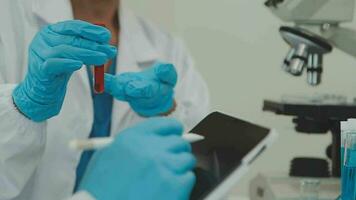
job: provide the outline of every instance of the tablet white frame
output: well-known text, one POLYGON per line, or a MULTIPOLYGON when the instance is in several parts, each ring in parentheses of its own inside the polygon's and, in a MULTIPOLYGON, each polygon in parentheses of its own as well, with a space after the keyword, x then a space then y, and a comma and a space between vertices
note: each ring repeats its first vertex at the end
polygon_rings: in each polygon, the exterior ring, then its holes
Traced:
POLYGON ((261 153, 263 151, 267 149, 271 146, 278 136, 278 133, 273 129, 271 129, 266 137, 255 146, 242 160, 241 164, 221 183, 212 191, 208 194, 209 195, 203 199, 208 200, 219 200, 224 198, 230 190, 230 189, 234 187, 237 183, 248 171, 251 164, 261 153))

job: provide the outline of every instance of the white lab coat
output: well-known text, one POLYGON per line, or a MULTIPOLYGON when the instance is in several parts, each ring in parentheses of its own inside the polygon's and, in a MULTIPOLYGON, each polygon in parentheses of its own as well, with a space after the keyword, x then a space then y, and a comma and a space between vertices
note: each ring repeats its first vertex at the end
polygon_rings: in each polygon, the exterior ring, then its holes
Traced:
MULTIPOLYGON (((0 0, 0 158, 0 200, 38 200, 91 199, 90 195, 84 192, 71 196, 74 185, 76 168, 82 153, 73 151, 67 147, 70 140, 76 138, 87 138, 91 130, 93 119, 93 109, 89 83, 85 68, 74 74, 70 81, 64 104, 60 114, 44 123, 35 123, 22 116, 15 108, 12 102, 11 95, 13 88, 26 76, 27 66, 27 49, 33 37, 42 25, 72 19, 70 0, 0 0)), ((186 128, 190 128, 201 119, 208 111, 209 100, 207 87, 201 77, 194 68, 193 63, 182 42, 171 37, 143 19, 136 16, 126 9, 122 9, 120 13, 121 30, 117 72, 139 71, 159 60, 172 63, 176 66, 180 78, 176 90, 177 110, 171 115, 181 120, 185 124, 186 128)), ((131 110, 128 104, 124 102, 114 101, 111 134, 116 134, 121 130, 134 124, 143 119, 131 110)))

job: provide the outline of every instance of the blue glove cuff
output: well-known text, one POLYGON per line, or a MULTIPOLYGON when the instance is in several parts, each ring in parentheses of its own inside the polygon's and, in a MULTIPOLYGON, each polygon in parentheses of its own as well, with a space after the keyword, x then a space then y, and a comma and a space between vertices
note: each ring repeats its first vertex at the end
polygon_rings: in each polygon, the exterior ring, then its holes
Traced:
MULTIPOLYGON (((58 114, 62 104, 58 104, 44 105, 34 101, 30 98, 26 92, 22 89, 22 85, 20 83, 14 90, 12 94, 12 97, 15 104, 19 111, 28 118, 36 122, 42 122, 58 114)), ((62 101, 57 101, 60 102, 62 101)))

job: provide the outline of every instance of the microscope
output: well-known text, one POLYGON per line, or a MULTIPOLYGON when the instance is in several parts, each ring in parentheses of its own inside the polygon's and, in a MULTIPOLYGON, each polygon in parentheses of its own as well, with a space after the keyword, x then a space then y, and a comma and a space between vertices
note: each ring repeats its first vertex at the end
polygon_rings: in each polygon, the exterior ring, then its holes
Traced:
MULTIPOLYGON (((336 48, 347 54, 356 57, 356 30, 348 28, 342 26, 343 23, 352 22, 354 15, 355 0, 266 0, 265 5, 273 14, 286 23, 293 24, 290 26, 281 26, 279 32, 283 40, 291 47, 282 62, 282 70, 295 77, 300 77, 306 73, 306 81, 310 86, 315 87, 322 83, 323 63, 323 56, 332 52, 333 48, 336 48)), ((339 101, 340 98, 336 96, 328 96, 329 100, 322 98, 312 101, 285 100, 277 101, 265 100, 263 106, 263 110, 273 112, 279 115, 294 116, 293 122, 297 132, 305 134, 323 134, 332 133, 332 143, 327 149, 326 154, 330 160, 319 158, 296 158, 292 160, 289 176, 284 179, 268 176, 261 174, 251 181, 250 190, 250 196, 252 200, 290 199, 281 194, 281 187, 288 187, 284 189, 292 192, 296 198, 299 194, 299 185, 300 180, 308 180, 308 178, 320 180, 324 183, 320 187, 330 188, 325 190, 329 193, 325 194, 323 199, 335 199, 339 192, 340 162, 340 122, 352 118, 356 118, 356 102, 350 103, 346 101, 339 101), (333 187, 334 193, 330 192, 333 187)))
POLYGON ((265 4, 268 9, 276 16, 285 22, 294 24, 294 26, 284 26, 280 27, 280 34, 287 44, 289 44, 290 48, 283 62, 282 69, 294 76, 301 76, 306 70, 308 84, 312 86, 316 86, 320 84, 322 79, 323 65, 323 56, 331 52, 334 47, 352 56, 356 57, 356 30, 346 28, 341 26, 342 23, 353 21, 355 0, 268 0, 265 4))

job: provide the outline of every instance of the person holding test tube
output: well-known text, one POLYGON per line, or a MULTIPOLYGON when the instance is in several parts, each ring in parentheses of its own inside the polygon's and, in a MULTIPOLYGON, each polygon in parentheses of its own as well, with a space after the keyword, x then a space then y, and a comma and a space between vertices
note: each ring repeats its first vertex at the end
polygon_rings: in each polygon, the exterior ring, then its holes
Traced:
POLYGON ((192 171, 195 165, 195 159, 191 152, 191 146, 182 137, 182 133, 190 129, 208 113, 209 101, 207 88, 181 41, 162 31, 146 20, 135 15, 123 6, 119 0, 2 0, 0 9, 0 200, 139 200, 143 199, 164 200, 183 200, 188 199, 195 182, 195 177, 192 171), (114 140, 107 146, 96 151, 77 151, 67 147, 71 140, 83 140, 110 136, 114 140), (100 95, 93 90, 93 66, 103 66, 105 73, 104 83, 105 91, 100 95), (94 25, 101 22, 105 27, 94 25))

